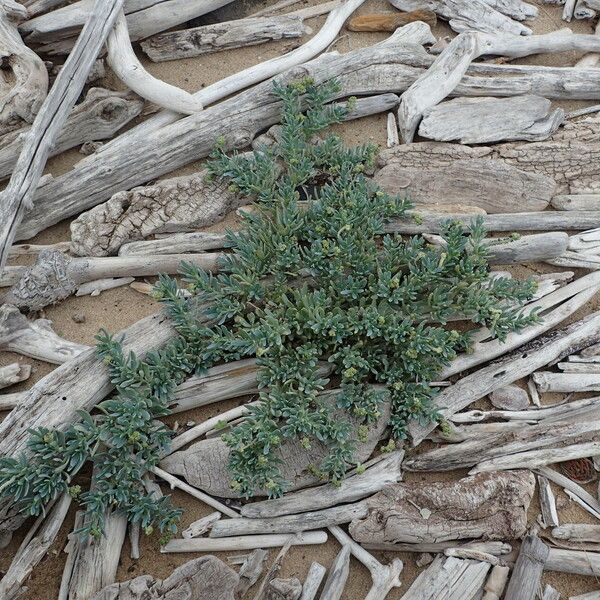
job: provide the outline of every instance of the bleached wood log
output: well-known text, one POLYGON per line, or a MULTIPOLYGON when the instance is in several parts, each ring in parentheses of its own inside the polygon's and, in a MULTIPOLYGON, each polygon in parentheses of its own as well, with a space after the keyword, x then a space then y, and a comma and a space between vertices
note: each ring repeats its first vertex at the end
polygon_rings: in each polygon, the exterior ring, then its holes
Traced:
POLYGON ((577 0, 565 0, 562 15, 562 20, 569 22, 572 20, 577 0))
POLYGON ((125 277, 123 278, 107 278, 90 281, 83 284, 78 287, 75 295, 79 297, 87 295, 96 296, 100 295, 102 291, 116 288, 131 284, 136 279, 132 277, 125 277))
POLYGON ((483 600, 500 600, 504 591, 508 578, 510 570, 507 566, 496 565, 492 570, 484 586, 484 591, 483 600))
POLYGON ((526 511, 535 490, 535 480, 532 474, 526 471, 477 475, 459 480, 428 483, 395 484, 386 488, 364 501, 369 509, 368 517, 350 522, 349 532, 357 542, 370 544, 392 542, 430 543, 451 540, 481 538, 488 540, 505 540, 520 537, 525 532, 527 521, 526 511))
POLYGON ((13 363, 0 368, 0 389, 19 383, 28 379, 31 373, 31 366, 27 364, 13 363))
POLYGON ((596 255, 591 255, 566 251, 562 256, 547 260, 546 262, 554 266, 573 268, 580 268, 595 271, 600 269, 600 257, 596 255))
POLYGON ((220 249, 225 247, 227 238, 226 234, 212 233, 200 231, 198 232, 182 233, 162 236, 157 239, 126 243, 121 246, 118 252, 119 256, 148 255, 196 253, 208 250, 220 249))
POLYGON ((296 577, 287 579, 277 578, 271 580, 266 591, 265 600, 299 600, 302 590, 302 584, 296 577))
POLYGON ((452 557, 486 562, 493 566, 500 566, 500 559, 496 556, 479 551, 461 548, 459 547, 454 547, 444 550, 444 555, 448 557, 452 557))
POLYGON ((161 107, 176 111, 183 114, 193 114, 203 109, 202 103, 194 98, 189 92, 158 79, 151 75, 143 66, 137 57, 130 42, 128 27, 124 13, 122 9, 115 22, 114 27, 107 39, 107 58, 109 66, 121 81, 129 88, 143 98, 161 107))
POLYGON ((494 541, 479 541, 463 543, 458 546, 456 541, 449 541, 445 542, 425 543, 366 543, 362 544, 366 550, 381 551, 385 552, 392 551, 418 553, 426 552, 434 554, 443 553, 446 549, 459 547, 465 549, 475 550, 498 556, 506 555, 512 553, 512 546, 504 542, 494 541))
MULTIPOLYGON (((545 209, 556 192, 556 183, 550 177, 535 173, 531 173, 500 161, 482 158, 452 161, 444 165, 432 165, 426 170, 410 167, 403 167, 395 163, 385 166, 375 174, 375 180, 387 193, 408 195, 419 208, 432 204, 439 205, 455 204, 474 205, 484 209, 487 213, 516 213, 536 211, 545 209)), ((466 215, 464 219, 470 221, 473 217, 466 215)), ((440 214, 440 218, 448 218, 440 214)))
POLYGON ((48 90, 48 75, 43 61, 30 49, 23 42, 17 30, 17 23, 27 17, 27 10, 20 4, 12 0, 3 0, 0 4, 0 53, 6 72, 0 84, 0 136, 21 127, 25 124, 33 122, 43 103, 48 90))
POLYGON ((287 494, 281 498, 243 505, 241 513, 244 517, 255 518, 271 518, 323 509, 345 503, 357 501, 379 491, 388 485, 396 483, 401 479, 401 468, 404 452, 400 450, 392 453, 387 457, 366 469, 363 473, 353 475, 343 480, 339 485, 327 484, 313 488, 287 494))
POLYGON ((2 193, 0 205, 0 273, 4 266, 19 225, 26 210, 31 209, 36 190, 52 148, 67 118, 82 90, 89 73, 122 5, 124 0, 95 0, 80 36, 50 91, 39 110, 14 168, 12 176, 6 188, 2 193))
POLYGON ((236 587, 235 592, 236 598, 242 598, 247 592, 258 580, 262 574, 268 554, 266 550, 260 549, 256 549, 249 555, 242 565, 239 572, 239 581, 236 587))
MULTIPOLYGON (((142 39, 213 11, 231 2, 233 0, 126 0, 124 7, 125 12, 128 16, 128 25, 132 41, 142 39)), ((27 36, 28 43, 48 42, 69 39, 78 31, 85 22, 94 0, 80 0, 61 8, 29 20, 21 24, 20 31, 27 36)))
POLYGON ((547 478, 541 475, 537 475, 538 483, 539 497, 542 516, 543 521, 546 527, 557 527, 559 524, 559 518, 557 510, 555 497, 547 478))
POLYGON ((182 539, 173 539, 160 549, 162 553, 210 552, 225 552, 282 547, 291 538, 291 546, 324 544, 328 537, 325 531, 314 531, 299 534, 292 536, 285 534, 246 536, 216 539, 206 538, 182 539))
POLYGON ((210 514, 195 521, 182 531, 182 537, 186 539, 190 539, 195 537, 199 537, 210 530, 216 521, 218 521, 223 514, 217 511, 210 514))
POLYGON ((25 590, 23 586, 31 574, 36 565, 42 560, 55 540, 66 517, 71 503, 71 497, 66 492, 59 499, 49 513, 40 516, 21 544, 8 569, 0 581, 0 597, 4 600, 16 600, 25 590))
POLYGON ((553 548, 550 549, 544 568, 549 571, 555 571, 597 577, 600 572, 600 553, 584 551, 568 550, 553 548))
POLYGON ((534 380, 540 392, 571 392, 600 391, 600 374, 590 373, 557 373, 540 371, 533 374, 534 380))
POLYGON ((531 94, 504 99, 492 98, 458 98, 439 104, 426 111, 419 127, 419 136, 440 141, 459 141, 463 144, 479 144, 492 142, 521 140, 530 141, 541 141, 549 138, 558 128, 564 120, 564 112, 561 108, 551 111, 551 101, 531 94))
POLYGON ((350 558, 351 554, 349 545, 343 545, 340 551, 336 556, 330 567, 320 598, 323 600, 341 600, 344 589, 349 575, 350 567, 350 558))
POLYGON ((141 45, 142 49, 153 62, 160 62, 200 56, 234 48, 257 45, 272 40, 296 38, 311 32, 310 28, 304 25, 303 19, 293 15, 267 17, 248 18, 159 34, 143 41, 141 45))
POLYGON ((70 360, 88 348, 87 346, 68 341, 57 335, 51 328, 51 321, 44 319, 38 319, 30 322, 15 306, 5 305, 0 306, 0 348, 54 364, 61 364, 70 360))
POLYGON ((429 0, 390 0, 391 4, 397 8, 404 11, 423 9, 430 9, 449 22, 450 27, 459 33, 466 30, 475 30, 493 33, 501 32, 517 36, 530 34, 532 30, 496 10, 496 6, 513 6, 525 5, 525 3, 507 2, 503 0, 442 0, 437 2, 429 0))
POLYGON ((600 374, 600 364, 596 363, 581 363, 565 362, 561 362, 556 365, 562 372, 567 373, 592 374, 600 374))
POLYGON ((600 543, 600 525, 567 523, 557 527, 552 530, 552 536, 561 540, 570 540, 582 542, 589 542, 600 543))
POLYGON ((0 411, 4 411, 11 410, 17 406, 24 401, 26 396, 26 392, 19 392, 15 393, 4 394, 0 395, 0 411))
POLYGON ((34 266, 25 270, 20 280, 3 297, 3 301, 30 310, 38 310, 57 302, 73 294, 85 283, 107 278, 157 275, 161 273, 174 274, 178 272, 182 261, 188 262, 209 271, 216 271, 220 257, 219 253, 210 253, 132 257, 80 258, 70 259, 61 253, 43 251, 34 266))
POLYGON ((319 588, 324 578, 327 571, 326 568, 317 562, 312 562, 302 588, 302 595, 300 596, 300 600, 315 600, 319 588))
POLYGON ((553 197, 551 201, 552 207, 557 210, 573 211, 588 210, 600 210, 600 194, 580 194, 576 195, 558 195, 553 197))
POLYGON ((572 496, 580 499, 582 503, 588 506, 588 510, 600 514, 600 503, 582 487, 574 481, 552 469, 545 467, 536 468, 536 473, 537 473, 545 477, 551 481, 564 488, 565 492, 570 492, 572 496))
POLYGON ((506 597, 515 600, 535 600, 542 576, 545 565, 549 555, 549 548, 536 536, 532 535, 528 535, 523 542, 506 591, 506 597))
MULTIPOLYGON (((78 533, 71 533, 68 548, 70 560, 65 568, 57 600, 88 600, 105 587, 114 583, 127 527, 127 518, 125 514, 107 513, 104 522, 104 535, 97 540, 85 539, 78 533)), ((78 513, 75 522, 75 530, 84 525, 84 518, 83 513, 78 513)))
POLYGON ((293 541, 296 536, 290 536, 285 542, 267 572, 263 580, 260 585, 258 590, 254 597, 254 600, 267 600, 267 596, 269 589, 269 585, 281 569, 285 557, 289 551, 293 541))
MULTIPOLYGON (((143 106, 143 101, 130 93, 122 93, 100 88, 93 88, 88 91, 85 100, 76 106, 68 117, 64 127, 50 152, 51 157, 89 141, 102 140, 110 138, 121 128, 141 113, 143 106)), ((0 177, 4 177, 10 174, 17 161, 18 157, 30 128, 24 127, 4 136, 0 140, 0 177)))

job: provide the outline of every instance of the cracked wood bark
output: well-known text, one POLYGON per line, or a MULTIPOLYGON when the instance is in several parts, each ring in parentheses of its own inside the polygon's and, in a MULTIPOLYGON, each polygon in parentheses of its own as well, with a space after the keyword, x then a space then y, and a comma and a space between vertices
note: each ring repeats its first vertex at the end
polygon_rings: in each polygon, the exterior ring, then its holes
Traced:
POLYGON ((535 600, 540 585, 545 563, 549 555, 549 548, 536 536, 532 535, 528 535, 523 542, 506 591, 506 598, 513 600, 535 600))
MULTIPOLYGON (((143 101, 130 93, 122 93, 100 88, 93 88, 88 91, 85 100, 76 106, 68 117, 64 127, 50 153, 51 157, 89 141, 96 141, 110 138, 120 129, 141 113, 144 105, 143 101)), ((22 128, 5 136, 0 139, 0 177, 4 177, 10 174, 17 161, 20 152, 25 143, 26 135, 30 128, 22 128)))
POLYGON ((323 531, 313 531, 294 535, 284 534, 244 536, 239 536, 228 538, 213 539, 209 538, 177 539, 173 539, 161 548, 161 553, 213 552, 229 552, 233 551, 261 549, 281 547, 291 540, 291 546, 316 545, 324 544, 328 538, 327 533, 323 531))
POLYGON ((27 364, 13 363, 0 368, 0 389, 8 387, 26 380, 28 379, 31 373, 31 366, 27 364))
MULTIPOLYGON (((228 469, 229 455, 229 447, 219 438, 211 438, 196 443, 186 450, 173 453, 161 461, 161 468, 172 474, 183 476, 192 485, 203 490, 211 495, 227 498, 233 498, 239 495, 230 487, 230 474, 228 469)), ((309 465, 318 465, 329 452, 325 444, 315 441, 309 450, 305 449, 298 440, 288 439, 277 452, 285 465, 285 477, 289 482, 289 490, 293 491, 314 484, 318 481, 310 472, 309 465)), ((356 441, 357 422, 349 422, 354 430, 351 436, 356 442, 356 461, 364 461, 370 456, 380 439, 388 423, 390 407, 388 401, 382 404, 380 418, 369 427, 368 440, 361 442, 356 441)), ((324 395, 323 402, 332 403, 336 391, 327 391, 324 395)))
POLYGON ((252 518, 270 518, 322 509, 357 500, 367 497, 389 485, 396 483, 401 479, 401 466, 404 455, 404 450, 394 452, 389 456, 370 467, 360 474, 353 475, 345 479, 338 485, 329 484, 287 494, 281 498, 243 505, 241 512, 242 516, 252 518))
POLYGON ((572 550, 565 550, 551 547, 545 564, 544 569, 549 571, 553 571, 597 577, 600 575, 600 553, 572 550))
POLYGON ((458 141, 462 144, 479 144, 492 142, 521 140, 530 141, 543 141, 556 132, 564 119, 564 112, 561 108, 551 111, 551 102, 539 96, 531 95, 524 95, 511 98, 502 99, 489 97, 475 98, 457 98, 440 104, 425 111, 418 130, 420 136, 438 141, 458 141))
POLYGON ((527 526, 527 510, 535 490, 535 480, 533 475, 525 470, 490 474, 481 474, 459 480, 429 483, 414 482, 389 486, 365 501, 369 512, 368 517, 350 522, 349 532, 357 542, 378 543, 394 542, 428 543, 471 538, 483 538, 487 540, 503 540, 517 538, 523 535, 527 526))
POLYGON ((171 274, 178 273, 183 260, 209 271, 215 271, 221 254, 211 253, 133 257, 80 258, 70 259, 60 252, 44 251, 39 255, 37 262, 30 268, 26 269, 18 283, 2 296, 3 301, 30 310, 38 310, 74 294, 82 284, 109 277, 152 276, 162 273, 171 274))
POLYGON ((4 600, 16 600, 27 588, 23 587, 35 567, 44 557, 54 542, 65 519, 71 503, 71 497, 65 492, 58 500, 50 512, 39 517, 37 521, 27 535, 19 548, 8 569, 0 581, 0 597, 4 600))
POLYGON ((26 123, 32 123, 43 104, 48 90, 48 74, 43 61, 30 49, 23 42, 17 30, 17 22, 28 16, 25 8, 13 0, 1 0, 0 5, 0 55, 3 65, 4 72, 0 85, 0 135, 5 134, 21 127, 26 123))
POLYGON ((143 98, 161 107, 176 111, 183 114, 193 114, 203 109, 202 103, 194 98, 191 93, 152 76, 143 66, 137 57, 131 44, 127 23, 123 10, 121 10, 107 39, 107 62, 118 78, 129 88, 143 98))
MULTIPOLYGON (((210 12, 228 4, 234 0, 126 0, 124 7, 132 40, 139 40, 210 12)), ((68 39, 77 34, 78 30, 84 25, 94 0, 80 0, 64 7, 31 19, 21 24, 20 31, 27 36, 28 43, 50 42, 68 39)))
POLYGON ((333 561, 326 579, 320 598, 323 600, 341 600, 344 589, 349 575, 350 565, 350 558, 351 554, 349 546, 344 545, 333 561))
POLYGON ((248 18, 221 23, 206 25, 189 29, 163 33, 144 40, 141 44, 142 49, 153 62, 160 62, 194 57, 239 47, 258 45, 271 40, 277 40, 302 37, 305 33, 311 33, 311 29, 303 24, 303 18, 293 15, 288 15, 267 17, 248 18))
POLYGON ((148 575, 143 575, 122 583, 115 583, 106 587, 87 600, 143 600, 151 598, 157 600, 179 599, 184 600, 235 600, 234 592, 239 579, 236 572, 215 556, 204 556, 185 563, 177 568, 164 580, 158 579, 148 575))
MULTIPOLYGON (((443 390, 435 399, 435 404, 443 417, 447 418, 458 411, 495 390, 513 382, 552 362, 556 361, 600 340, 600 312, 594 312, 585 318, 565 328, 536 339, 509 355, 465 377, 453 385, 443 390)), ((413 441, 413 445, 417 445, 434 429, 435 425, 420 425, 413 423, 408 427, 413 441)))
POLYGON ((31 208, 34 196, 52 147, 83 88, 88 74, 113 25, 124 0, 96 0, 80 36, 38 113, 34 121, 6 189, 1 193, 0 214, 0 273, 4 266, 18 226, 26 210, 31 208))
POLYGON ((114 583, 127 528, 127 517, 123 514, 107 513, 104 522, 104 535, 97 540, 85 539, 75 531, 84 525, 84 515, 81 511, 76 514, 74 532, 69 535, 69 542, 66 550, 69 556, 63 575, 57 600, 88 600, 105 587, 114 583))
MULTIPOLYGON (((526 6, 525 3, 519 3, 501 0, 390 0, 391 4, 402 11, 407 11, 423 9, 432 10, 442 18, 449 21, 450 27, 458 32, 469 30, 476 30, 490 33, 501 32, 517 36, 530 34, 532 30, 495 9, 499 6, 504 5, 506 11, 511 6, 526 6)), ((517 12, 512 14, 523 14, 517 12)))

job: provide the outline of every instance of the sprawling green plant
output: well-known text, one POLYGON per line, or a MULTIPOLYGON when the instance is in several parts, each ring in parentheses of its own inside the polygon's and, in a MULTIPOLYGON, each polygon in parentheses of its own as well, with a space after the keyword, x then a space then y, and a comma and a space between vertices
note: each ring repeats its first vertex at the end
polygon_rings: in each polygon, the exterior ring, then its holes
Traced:
POLYGON ((469 333, 450 324, 456 316, 488 328, 500 339, 538 319, 522 313, 519 306, 533 295, 535 284, 503 278, 490 279, 481 225, 476 221, 469 230, 450 222, 444 232, 445 246, 433 247, 418 236, 404 241, 399 235, 384 235, 385 225, 393 218, 408 217, 409 201, 381 192, 364 173, 372 164, 376 148, 369 146, 347 149, 336 136, 316 137, 321 130, 344 119, 348 107, 325 104, 338 91, 335 84, 319 86, 306 79, 275 90, 283 105, 278 141, 253 153, 229 156, 217 148, 210 164, 211 175, 231 181, 231 188, 255 203, 255 210, 245 215, 242 232, 228 234, 231 249, 217 276, 186 264, 181 271, 191 296, 182 294, 174 278, 161 277, 156 294, 166 305, 180 336, 171 345, 142 362, 134 356, 124 357, 119 342, 104 333, 99 338, 99 351, 109 365, 118 396, 101 404, 99 417, 82 414, 82 422, 64 433, 39 430, 32 432, 29 457, 0 461, 0 493, 14 497, 28 513, 37 514, 49 500, 69 487, 73 474, 91 457, 95 463, 94 488, 81 496, 88 512, 86 532, 99 535, 106 508, 120 508, 145 527, 173 530, 178 514, 166 498, 157 502, 146 494, 140 482, 146 470, 156 464, 169 442, 168 430, 155 419, 167 414, 172 388, 190 374, 224 361, 256 356, 259 365, 260 399, 244 422, 223 437, 230 449, 232 486, 244 496, 265 489, 273 496, 281 495, 287 485, 275 452, 289 438, 298 438, 307 449, 316 440, 326 443, 331 453, 314 469, 325 479, 339 481, 355 460, 351 421, 367 424, 378 418, 384 397, 390 401, 392 439, 404 439, 410 419, 437 420, 433 402, 436 391, 430 384, 458 353, 470 349, 469 333), (340 389, 335 414, 319 395, 328 382, 317 374, 317 362, 330 361, 340 389))

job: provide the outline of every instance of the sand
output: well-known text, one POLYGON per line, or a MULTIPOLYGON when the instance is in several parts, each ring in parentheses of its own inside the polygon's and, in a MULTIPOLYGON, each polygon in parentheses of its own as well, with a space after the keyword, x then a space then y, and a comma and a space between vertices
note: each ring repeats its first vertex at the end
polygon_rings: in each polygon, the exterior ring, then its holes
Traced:
MULTIPOLYGON (((158 305, 150 298, 127 288, 119 288, 95 297, 70 298, 45 310, 45 316, 53 321, 55 330, 67 339, 92 345, 100 327, 115 332, 158 310, 158 305), (77 323, 72 319, 75 314, 85 316, 85 323, 77 323)), ((300 40, 287 40, 198 58, 158 64, 142 59, 148 70, 158 77, 192 92, 252 65, 278 55, 300 45, 300 40)), ((73 508, 48 556, 37 567, 28 583, 28 592, 22 596, 23 600, 56 600, 65 559, 64 548, 67 534, 72 530, 74 514, 73 508)), ((160 555, 157 536, 142 539, 140 560, 130 560, 128 541, 123 550, 117 576, 118 582, 143 574, 164 578, 176 567, 195 557, 191 554, 160 555)), ((325 545, 292 548, 284 562, 281 576, 304 578, 312 561, 318 561, 328 568, 339 549, 338 543, 331 539, 325 545)), ((351 122, 335 128, 349 145, 370 142, 384 146, 386 137, 386 116, 380 115, 351 122)), ((551 573, 544 573, 544 583, 549 583, 559 590, 564 598, 600 588, 600 582, 593 578, 551 573)), ((350 577, 344 593, 344 600, 359 600, 364 598, 371 584, 369 572, 353 559, 350 577)), ((544 33, 568 26, 560 18, 562 7, 541 4, 540 0, 535 0, 540 7, 540 16, 530 24, 535 33, 544 33)), ((370 45, 384 38, 387 34, 343 32, 331 48, 343 52, 370 45)), ((182 528, 212 511, 200 502, 176 490, 173 495, 175 504, 183 509, 182 528)), ((0 367, 15 361, 28 362, 34 366, 34 372, 30 380, 9 390, 16 391, 28 388, 52 369, 52 365, 0 351, 0 367)), ((567 499, 563 492, 554 486, 560 507, 560 522, 594 522, 592 517, 567 499)), ((242 400, 236 400, 182 414, 168 419, 170 424, 203 420, 231 407, 239 405, 242 400)), ((393 591, 387 597, 393 600, 399 599, 420 571, 415 564, 416 555, 400 552, 399 557, 405 562, 401 588, 393 591)), ((572 66, 580 56, 576 52, 532 57, 518 62, 558 66, 572 66)), ((221 13, 229 18, 248 13, 270 4, 274 0, 238 0, 221 13)), ((68 223, 64 222, 47 230, 34 238, 33 243, 52 243, 69 239, 68 223)), ((47 171, 55 175, 66 171, 82 157, 77 151, 73 150, 51 160, 47 171)), ((0 551, 0 573, 6 570, 27 529, 28 523, 15 536, 8 548, 0 551)), ((436 480, 459 477, 465 473, 455 472, 447 474, 406 474, 405 481, 436 480)), ((393 9, 383 0, 368 0, 357 14, 393 9)), ((535 265, 529 268, 516 267, 512 269, 515 276, 525 277, 533 273, 557 270, 545 265, 535 265)), ((569 26, 578 33, 593 33, 592 22, 576 21, 569 26)), ((168 176, 187 174, 198 170, 201 163, 196 162, 168 176)), ((530 508, 530 523, 534 522, 539 512, 539 505, 535 501, 530 508)), ((599 302, 595 300, 571 320, 598 308, 599 302)), ((559 105, 570 110, 589 104, 584 102, 567 102, 559 105)), ((222 230, 225 224, 235 226, 236 216, 231 216, 212 230, 222 230)), ((309 25, 317 32, 325 18, 311 19, 309 25)), ((433 32, 438 36, 450 33, 446 25, 440 24, 433 32)), ((104 85, 117 89, 121 87, 114 78, 108 77, 104 85)), ((382 562, 390 561, 393 553, 375 553, 382 562)), ((321 0, 305 0, 300 7, 317 4, 321 0)), ((84 486, 89 480, 89 473, 80 477, 84 486)), ((544 402, 554 402, 556 397, 544 396, 544 402)), ((587 490, 596 495, 595 484, 591 484, 587 490)), ((278 550, 272 550, 271 560, 278 550)), ((484 400, 478 405, 487 406, 484 400)))

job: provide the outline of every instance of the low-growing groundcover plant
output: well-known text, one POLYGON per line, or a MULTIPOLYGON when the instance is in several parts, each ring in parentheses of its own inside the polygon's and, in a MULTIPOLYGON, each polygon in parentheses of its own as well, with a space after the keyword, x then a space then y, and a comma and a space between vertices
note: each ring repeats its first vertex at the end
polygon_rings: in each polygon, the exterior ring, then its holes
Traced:
POLYGON ((325 479, 338 483, 355 460, 348 415, 363 422, 365 431, 377 417, 384 398, 391 403, 391 440, 403 440, 410 419, 437 420, 433 402, 436 391, 430 384, 457 354, 470 348, 469 332, 452 327, 455 316, 486 327, 499 339, 537 320, 536 314, 524 315, 520 306, 534 294, 534 283, 489 277, 482 225, 476 222, 468 231, 452 222, 444 230, 445 247, 430 246, 420 237, 404 239, 397 235, 383 235, 385 222, 406 214, 410 202, 381 192, 363 172, 372 165, 376 148, 369 146, 347 149, 335 135, 317 139, 316 134, 343 119, 349 107, 325 104, 338 91, 335 83, 319 86, 306 79, 274 89, 282 104, 282 123, 277 143, 251 153, 229 156, 217 148, 210 164, 211 176, 229 180, 233 190, 255 203, 255 210, 245 215, 243 231, 228 236, 231 250, 216 276, 189 265, 182 265, 183 280, 191 294, 183 295, 175 279, 162 276, 155 292, 166 305, 179 336, 163 350, 151 354, 143 361, 123 354, 119 341, 102 332, 97 349, 107 364, 118 393, 98 406, 98 415, 81 414, 82 421, 65 431, 32 430, 28 456, 0 459, 0 494, 12 497, 28 514, 39 514, 50 500, 66 490, 78 495, 88 514, 82 533, 100 536, 106 510, 120 509, 150 532, 155 526, 168 535, 175 531, 179 513, 167 498, 153 499, 142 485, 144 475, 169 447, 170 431, 156 419, 168 415, 173 388, 190 375, 222 362, 255 356, 259 365, 260 401, 245 420, 223 436, 230 449, 231 485, 244 497, 263 489, 275 497, 286 490, 285 474, 275 452, 287 439, 296 438, 308 449, 316 439, 330 447, 330 454, 313 469, 325 479), (335 412, 319 397, 328 382, 316 374, 318 361, 330 361, 339 391, 335 412), (90 458, 94 464, 94 486, 83 494, 70 481, 90 458))

